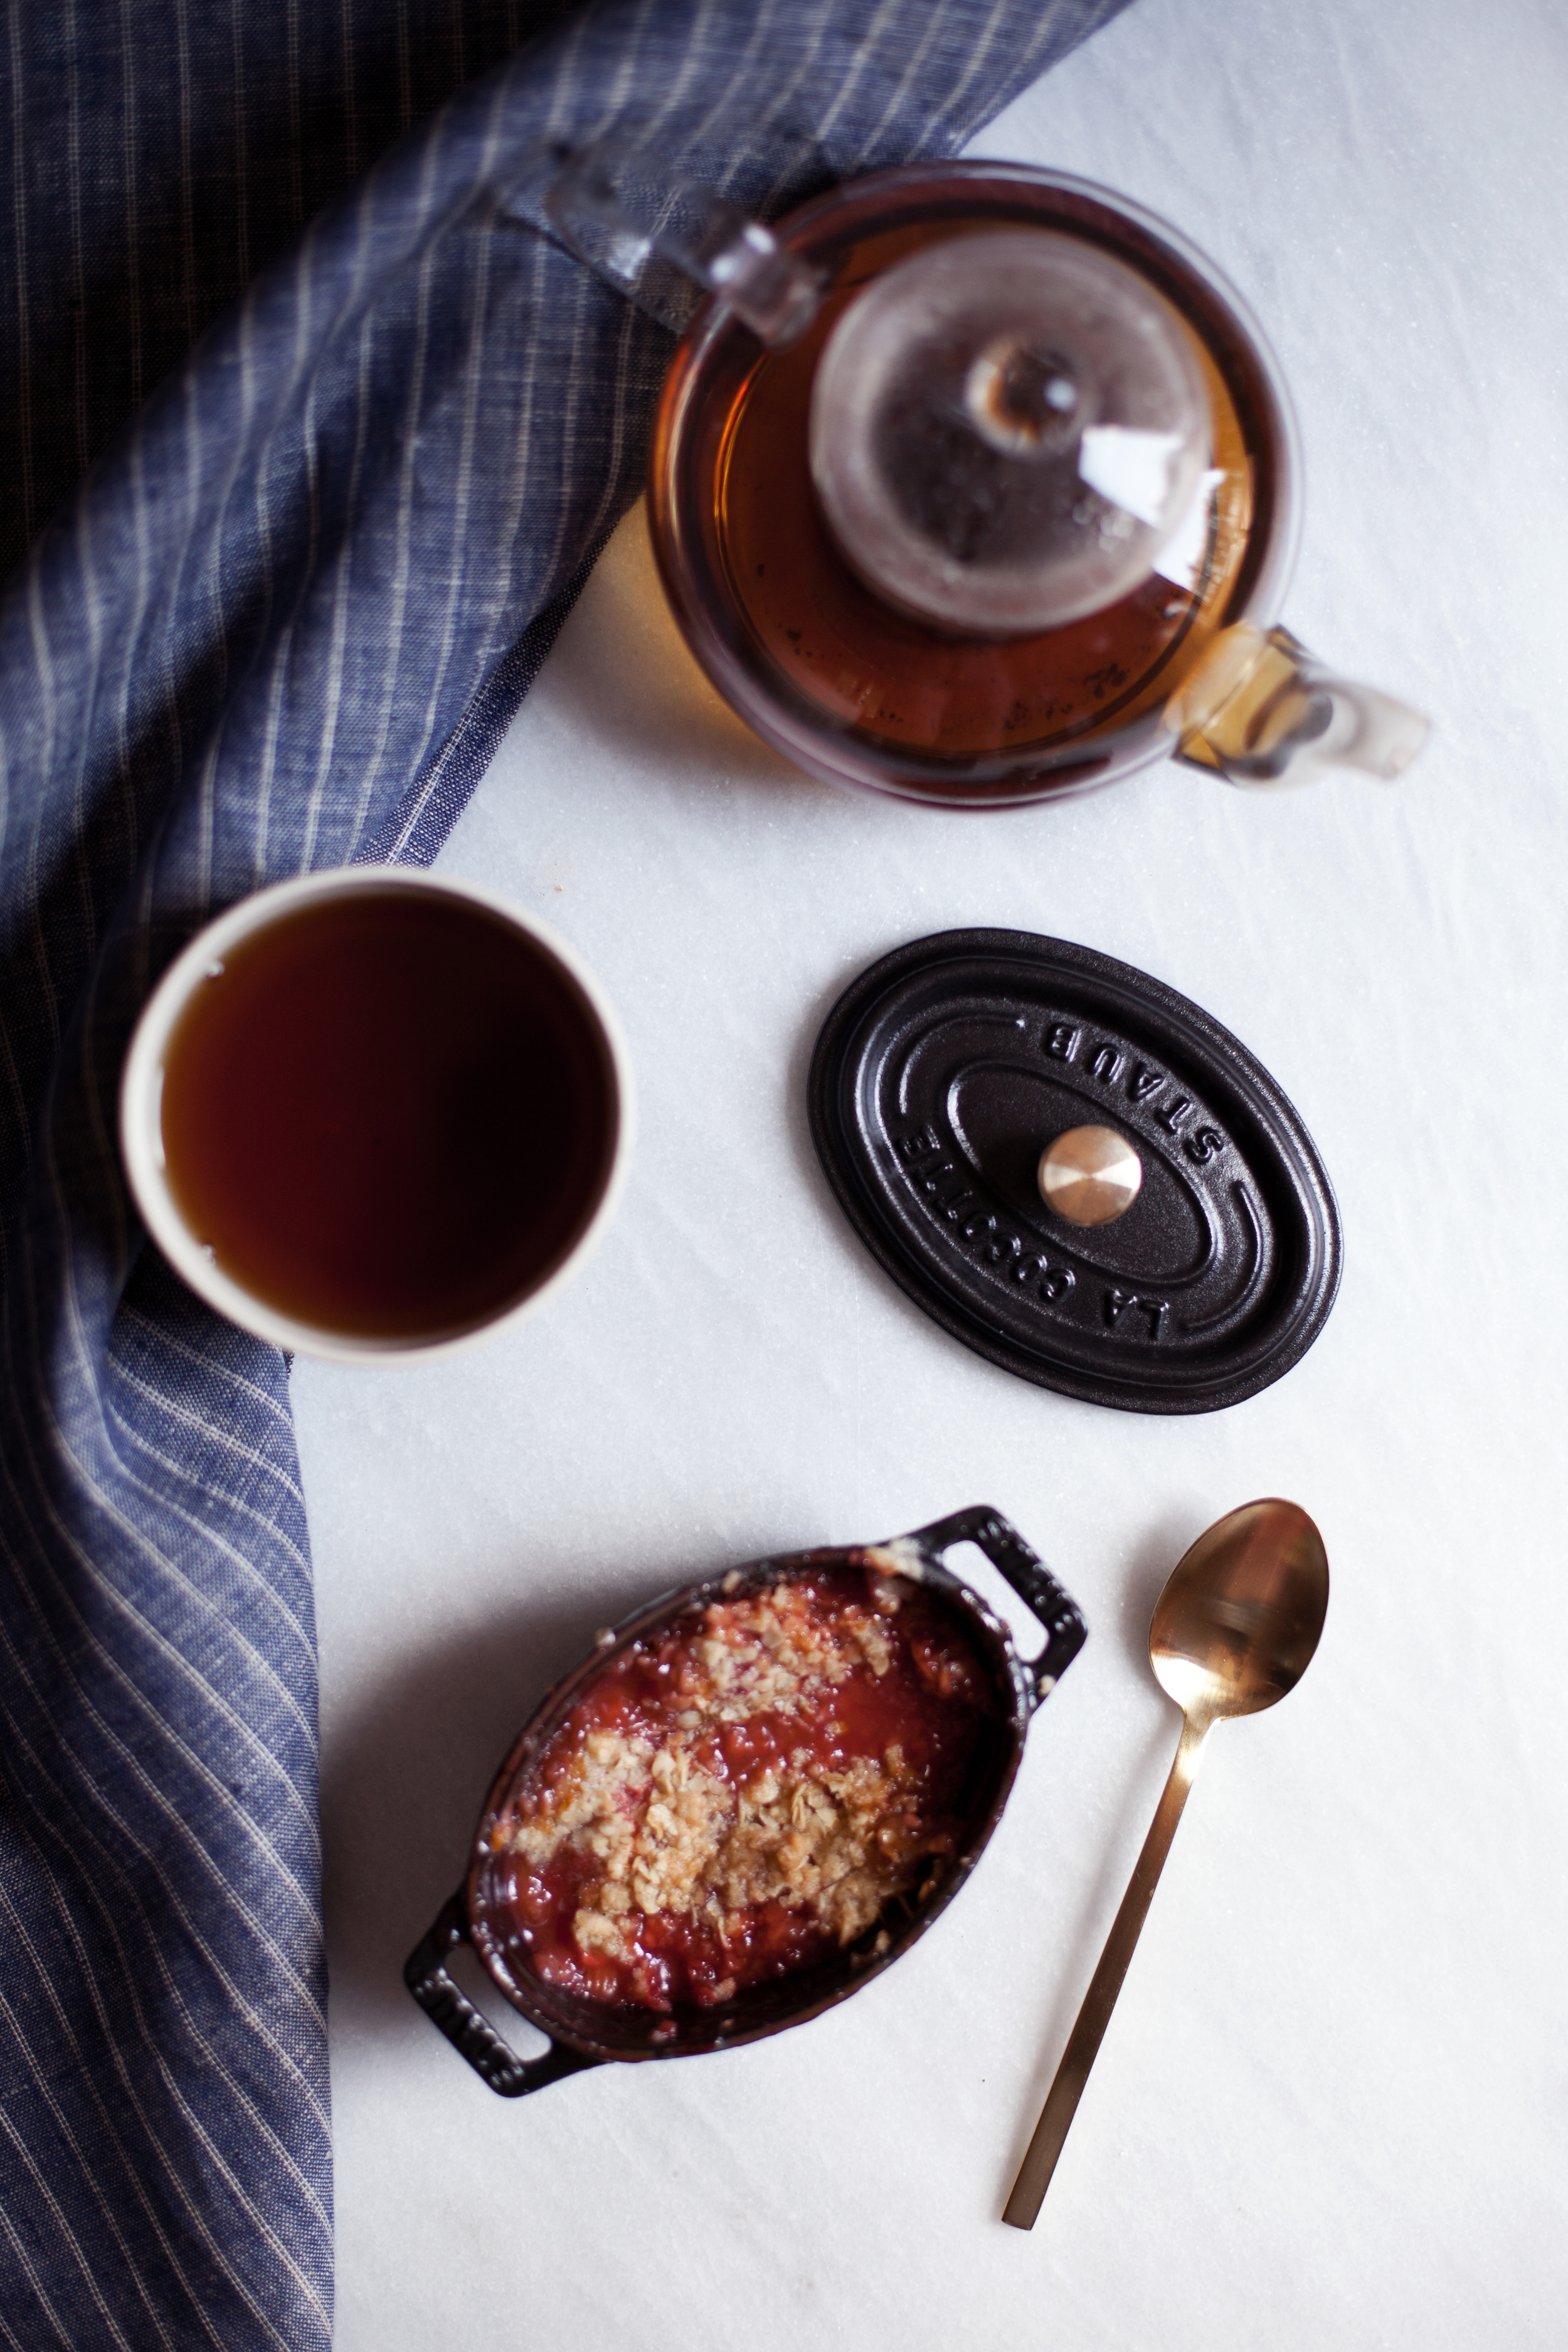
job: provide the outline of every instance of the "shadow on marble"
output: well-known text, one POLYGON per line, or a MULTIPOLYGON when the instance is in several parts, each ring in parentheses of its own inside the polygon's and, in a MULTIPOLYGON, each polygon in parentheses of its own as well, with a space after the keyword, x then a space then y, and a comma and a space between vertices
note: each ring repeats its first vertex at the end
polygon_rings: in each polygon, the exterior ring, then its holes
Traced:
POLYGON ((569 720, 573 732, 665 772, 673 765, 690 780, 759 789, 770 798, 828 795, 834 789, 809 776, 768 745, 734 714, 710 684, 686 646, 664 596, 649 542, 644 505, 640 502, 616 529, 552 656, 547 681, 551 700, 569 720))
POLYGON ((465 1875, 471 1835, 493 1774, 542 1696, 589 1650, 595 1633, 659 1593, 707 1571, 707 1564, 671 1563, 663 1572, 644 1555, 622 1573, 607 1575, 591 1598, 574 1575, 569 1591, 537 1590, 491 1619, 467 1624, 401 1658, 366 1689, 324 1739, 321 1806, 324 1845, 324 1901, 332 2000, 352 2010, 357 2025, 402 2025, 414 2012, 401 1976, 405 1958, 465 1875))
MULTIPOLYGON (((1113 1634, 1129 1665, 1152 1687, 1152 1675, 1149 1661, 1149 1633, 1155 1603, 1176 1562, 1203 1530, 1200 1515, 1191 1510, 1166 1510, 1135 1544, 1129 1560, 1113 1623, 1101 1622, 1096 1631, 1113 1634)), ((1179 1718, 1173 1713, 1172 1725, 1179 1728, 1179 1718)))

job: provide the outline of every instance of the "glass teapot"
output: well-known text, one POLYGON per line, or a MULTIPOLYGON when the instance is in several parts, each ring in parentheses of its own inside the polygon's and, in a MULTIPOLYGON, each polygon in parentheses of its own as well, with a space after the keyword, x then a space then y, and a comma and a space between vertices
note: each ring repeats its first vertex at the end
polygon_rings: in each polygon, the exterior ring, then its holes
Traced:
POLYGON ((536 208, 552 235, 648 312, 684 330, 662 395, 650 455, 649 511, 656 558, 676 618, 698 662, 738 714, 792 760, 826 779, 952 807, 1020 804, 1110 782, 1170 754, 1241 785, 1295 783, 1339 764, 1393 778, 1422 748, 1428 722, 1391 698, 1329 673, 1277 621, 1299 529, 1300 465, 1296 428, 1277 363, 1238 296, 1176 232, 1138 207, 1065 174, 995 163, 924 163, 878 173, 832 190, 765 229, 696 183, 664 184, 632 161, 594 149, 555 153, 542 169, 536 208))

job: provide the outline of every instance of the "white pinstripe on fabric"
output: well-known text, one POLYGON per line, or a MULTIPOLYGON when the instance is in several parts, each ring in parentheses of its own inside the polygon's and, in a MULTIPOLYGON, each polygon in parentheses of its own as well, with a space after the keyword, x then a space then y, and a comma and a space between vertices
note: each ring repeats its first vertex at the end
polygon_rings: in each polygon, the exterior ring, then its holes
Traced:
MULTIPOLYGON (((72 1802, 59 1781, 49 1775, 47 1758, 25 1748, 21 1748, 52 1790, 85 1849, 94 1852, 125 1891, 131 1910, 148 1920, 135 1878, 116 1867, 109 1849, 95 1836, 90 1816, 72 1802)), ((271 2062, 297 2079, 305 2096, 314 2101, 314 2092, 288 2045, 268 2026, 254 2004, 215 1961, 215 1972, 224 1982, 237 2012, 257 2020, 271 2062)), ((194 2048, 216 2067, 216 2046, 197 2028, 175 1980, 164 1966, 155 1942, 148 1946, 163 1990, 157 2013, 176 2019, 194 2048)), ((163 2040, 149 2038, 145 2045, 179 2102, 178 2078, 168 2069, 163 2040)), ((158 1857, 146 1846, 138 1846, 135 1853, 164 1892, 168 1882, 161 1877, 158 1857)), ((121 1939, 122 1921, 105 1909, 102 1918, 122 1959, 128 1957, 121 1939)), ((136 1975, 127 1975, 130 1995, 138 2007, 145 2005, 146 1992, 136 1975)), ((210 1945, 193 1928, 193 1940, 208 1959, 214 1958, 210 1945)), ((265 2134, 281 2148, 284 2142, 270 2124, 264 2124, 265 2134)), ((176 1899, 173 1906, 189 1926, 186 1906, 176 1899)), ((323 2201, 314 2186, 310 2192, 311 2201, 324 2210, 323 2201)), ((289 2158, 290 2168, 300 2169, 289 2158)))
MULTIPOLYGON (((211 1899, 234 1901, 230 1886, 178 1807, 166 1800, 157 1783, 145 1770, 135 1749, 110 1729, 103 1714, 72 1675, 66 1685, 79 1703, 82 1718, 100 1734, 128 1790, 139 1790, 158 1814, 173 1845, 187 1847, 197 1874, 212 1879, 211 1899)), ((288 1954, 254 1917, 249 1905, 235 1902, 234 1906, 250 1927, 283 1984, 296 2000, 310 2000, 315 1990, 292 1964, 288 1954)), ((198 1780, 219 1802, 226 1792, 217 1778, 184 1737, 171 1743, 179 1759, 194 1763, 198 1780)), ((174 1906, 186 1921, 195 1940, 237 2000, 238 1985, 217 1962, 214 1948, 202 1937, 185 1904, 176 1899, 174 1906)), ((237 1822, 269 1865, 278 1863, 276 1847, 243 1812, 234 1811, 237 1822)), ((79 1626, 96 1662, 113 1671, 113 1654, 84 1624, 79 1626)), ((153 1863, 153 1850, 127 1830, 123 1816, 119 1816, 121 1828, 142 1862, 153 1863)), ((142 1696, 131 1677, 113 1672, 120 1696, 141 1701, 142 1696)), ((270 1888, 285 1887, 303 1895, 292 1874, 279 1869, 270 1888)), ((277 2057, 292 2068, 283 2039, 268 2031, 267 2038, 277 2057)), ((12 1658, 23 1681, 31 1682, 13 1650, 12 1658)), ((184 1675, 180 1678, 209 1690, 197 1677, 184 1675)))
MULTIPOLYGON (((100 2183, 100 2150, 80 2148, 78 2157, 79 2166, 118 2244, 122 2248, 127 2271, 134 2281, 141 2304, 151 2325, 164 2343, 171 2342, 162 2318, 148 2295, 134 2247, 127 2242, 115 2216, 112 2201, 105 2197, 100 2183)), ((47 1970, 40 1965, 26 1933, 26 1920, 5 1899, 4 1885, 0 1884, 0 1913, 8 1934, 26 1951, 36 1974, 60 2016, 61 2026, 68 2030, 68 2023, 53 1995, 47 1970)), ((131 2169, 129 2175, 132 2194, 152 2232, 161 2240, 166 2252, 174 2253, 160 2227, 156 2211, 140 2178, 131 2169)), ((116 2137, 113 2117, 94 2088, 94 2105, 104 2144, 112 2144, 116 2137)), ((40 2085, 63 2136, 77 2143, 63 2111, 46 2085, 40 2085)), ((25 2039, 7 2012, 16 2045, 25 2047, 25 2039)))
POLYGON ((181 260, 186 314, 185 322, 187 341, 194 341, 197 329, 194 300, 194 265, 195 256, 194 189, 191 150, 191 67, 187 0, 174 0, 177 38, 178 110, 177 122, 180 163, 181 260))
POLYGON ((22 0, 8 0, 7 23, 11 88, 11 226, 18 294, 16 330, 20 356, 19 386, 19 433, 16 457, 20 478, 26 529, 30 539, 37 520, 33 485, 32 334, 27 292, 29 284, 27 196, 24 167, 26 152, 26 83, 22 42, 22 0))
MULTIPOLYGON (((108 2021, 96 1999, 97 2021, 104 2034, 113 2071, 120 2076, 123 2097, 120 2124, 132 2119, 142 2127, 145 2147, 158 2155, 167 2174, 177 2179, 180 2172, 164 2149, 163 2136, 147 2116, 142 2097, 133 2085, 121 2054, 119 2041, 108 2029, 108 2021)), ((162 2036, 153 2037, 149 2018, 143 2027, 143 2046, 163 2083, 170 2118, 190 2124, 193 2110, 183 2093, 178 2072, 165 2061, 162 2036)), ((185 2231, 226 2273, 231 2272, 230 2259, 221 2241, 215 2235, 200 2207, 186 2195, 179 2200, 187 2217, 185 2231)), ((100 1906, 102 1931, 123 1966, 129 1960, 115 1916, 100 1906)), ((193 2035, 196 2048, 216 2070, 225 2073, 232 2087, 236 2085, 232 2070, 222 2068, 215 2052, 193 2035)), ((83 1980, 89 1997, 96 1993, 97 1971, 86 1970, 83 1980)), ((212 2151, 211 2137, 197 2131, 206 2151, 212 2151)), ((309 2299, 313 2303, 321 2300, 313 2285, 309 2299)), ((139 1989, 134 1989, 138 2008, 142 2008, 139 1989)), ((282 2345, 287 2338, 278 2334, 272 2339, 282 2345)), ((73 2021, 73 2032, 79 2033, 79 2021, 73 2021)), ((67 1920, 68 1928, 75 1930, 75 1920, 67 1920)), ((312 2190, 310 2203, 321 2202, 312 2190)))

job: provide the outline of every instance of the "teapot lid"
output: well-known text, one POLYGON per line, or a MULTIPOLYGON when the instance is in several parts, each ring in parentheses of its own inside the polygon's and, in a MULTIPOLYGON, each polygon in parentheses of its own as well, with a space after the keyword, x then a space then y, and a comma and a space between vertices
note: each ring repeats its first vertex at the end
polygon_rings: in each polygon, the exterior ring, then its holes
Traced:
POLYGON ((1199 368, 1178 317, 1146 278, 1098 245, 1059 230, 1020 228, 957 237, 928 247, 877 277, 847 308, 830 334, 814 378, 809 457, 817 495, 842 552, 876 594, 921 618, 965 634, 1024 635, 1062 625, 1121 601, 1147 577, 1187 519, 1210 459, 1211 415, 1199 368))

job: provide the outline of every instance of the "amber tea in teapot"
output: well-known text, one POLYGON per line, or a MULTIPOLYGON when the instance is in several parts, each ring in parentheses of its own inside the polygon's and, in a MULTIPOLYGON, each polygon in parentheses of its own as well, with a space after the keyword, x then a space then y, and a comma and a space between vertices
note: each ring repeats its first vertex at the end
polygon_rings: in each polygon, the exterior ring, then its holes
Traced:
POLYGON ((1173 323, 1189 338, 1212 418, 1212 487, 1199 482, 1201 543, 1145 573, 1102 609, 1027 634, 974 633, 897 607, 852 568, 813 493, 806 431, 811 379, 835 321, 865 280, 938 239, 974 235, 911 203, 924 216, 858 240, 838 269, 813 329, 787 351, 761 353, 731 397, 710 492, 712 571, 697 584, 710 607, 728 604, 745 627, 744 658, 767 684, 896 772, 902 787, 936 798, 1012 798, 1098 776, 1107 763, 1106 740, 1162 711, 1175 677, 1247 597, 1248 555, 1255 573, 1280 493, 1284 435, 1233 336, 1214 354, 1172 308, 1173 323))
POLYGON ((653 546, 673 611, 698 661, 741 716, 798 763, 829 779, 948 805, 1001 806, 1113 780, 1173 751, 1239 783, 1297 780, 1331 763, 1397 773, 1427 732, 1416 713, 1315 666, 1276 621, 1299 520, 1299 454, 1287 394, 1260 332, 1214 268, 1162 222, 1087 184, 1026 167, 978 163, 917 165, 867 176, 802 206, 768 232, 691 184, 626 212, 615 166, 575 164, 558 181, 552 227, 635 299, 647 299, 635 270, 617 278, 584 222, 619 220, 616 252, 672 260, 714 295, 683 335, 664 389, 649 464, 653 546), (660 230, 682 204, 692 228, 660 230))

